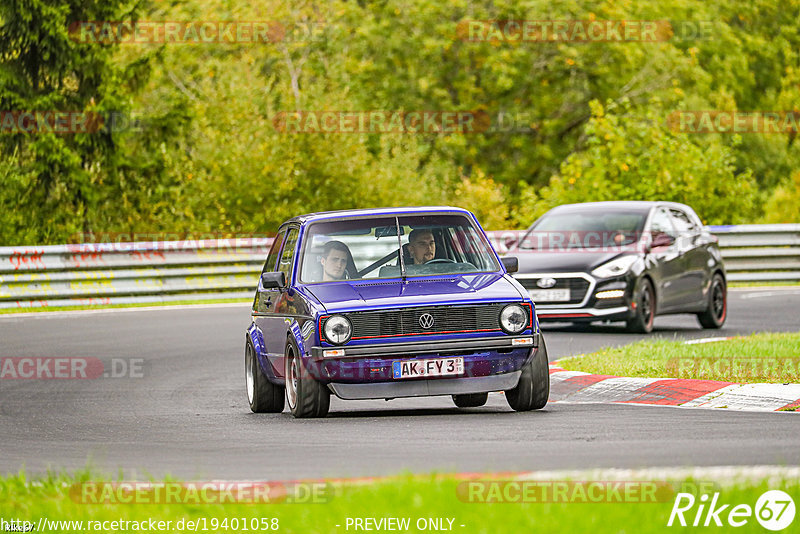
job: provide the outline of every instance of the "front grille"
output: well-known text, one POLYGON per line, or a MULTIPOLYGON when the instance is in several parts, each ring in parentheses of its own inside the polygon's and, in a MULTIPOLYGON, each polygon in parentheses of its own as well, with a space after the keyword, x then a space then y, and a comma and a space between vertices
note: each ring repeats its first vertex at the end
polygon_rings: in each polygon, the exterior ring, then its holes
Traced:
MULTIPOLYGON (((569 304, 578 304, 583 301, 590 286, 590 282, 584 278, 578 277, 554 277, 548 277, 556 280, 556 284, 548 289, 570 289, 570 300, 566 301, 552 302, 542 302, 541 306, 555 306, 569 304)), ((537 284, 540 278, 522 278, 517 280, 527 289, 534 290, 542 290, 537 284)), ((537 303, 537 307, 541 304, 537 303)))
POLYGON ((389 310, 357 312, 345 314, 353 325, 353 339, 423 334, 433 334, 449 332, 459 332, 499 330, 499 313, 506 304, 483 304, 481 305, 464 305, 419 307, 389 310), (433 326, 427 329, 420 326, 420 317, 427 313, 433 317, 433 326))

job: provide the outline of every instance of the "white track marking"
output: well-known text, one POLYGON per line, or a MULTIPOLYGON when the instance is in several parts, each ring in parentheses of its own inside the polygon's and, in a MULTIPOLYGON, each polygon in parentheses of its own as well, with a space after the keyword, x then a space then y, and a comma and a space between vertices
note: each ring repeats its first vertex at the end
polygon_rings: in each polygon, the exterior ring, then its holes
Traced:
POLYGON ((604 380, 588 386, 566 397, 565 400, 574 401, 605 403, 619 401, 626 401, 631 400, 635 391, 654 382, 664 380, 661 378, 638 378, 617 377, 604 380))
POLYGON ((774 411, 788 404, 800 399, 800 384, 772 384, 762 383, 755 384, 731 385, 683 404, 682 407, 723 408, 742 411, 774 411))

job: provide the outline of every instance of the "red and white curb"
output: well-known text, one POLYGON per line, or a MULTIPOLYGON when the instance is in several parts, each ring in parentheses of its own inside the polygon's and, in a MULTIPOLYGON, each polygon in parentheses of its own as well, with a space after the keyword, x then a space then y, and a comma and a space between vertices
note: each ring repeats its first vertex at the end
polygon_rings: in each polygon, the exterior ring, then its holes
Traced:
POLYGON ((563 370, 556 362, 550 365, 550 400, 557 402, 588 403, 606 403, 675 406, 686 408, 720 408, 743 411, 788 411, 796 406, 800 414, 800 384, 742 384, 730 382, 692 379, 657 378, 636 378, 589 374, 584 372, 563 370))

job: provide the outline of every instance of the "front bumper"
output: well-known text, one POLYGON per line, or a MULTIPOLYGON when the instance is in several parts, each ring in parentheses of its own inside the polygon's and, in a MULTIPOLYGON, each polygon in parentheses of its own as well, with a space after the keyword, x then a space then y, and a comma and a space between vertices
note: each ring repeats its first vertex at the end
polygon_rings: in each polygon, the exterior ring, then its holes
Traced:
MULTIPOLYGON (((459 379, 469 380, 507 374, 519 371, 538 349, 540 338, 538 332, 528 335, 450 339, 437 341, 403 342, 347 346, 334 348, 312 347, 308 359, 308 368, 313 372, 314 378, 326 384, 334 383, 337 388, 344 384, 355 385, 384 383, 383 387, 400 393, 388 395, 371 393, 368 398, 379 398, 422 395, 425 388, 421 385, 412 387, 401 384, 417 382, 448 382, 459 379), (464 373, 458 377, 450 376, 426 379, 417 378, 395 379, 393 369, 394 362, 415 359, 436 359, 446 357, 462 357, 464 362, 464 373), (414 393, 403 394, 406 390, 414 393)), ((489 385, 484 391, 503 389, 489 385)))
POLYGON ((630 272, 612 278, 598 279, 586 272, 568 272, 563 273, 527 273, 517 276, 523 286, 530 291, 537 289, 533 282, 547 277, 556 280, 557 286, 562 286, 569 280, 579 280, 588 282, 588 286, 578 302, 551 302, 541 301, 536 303, 537 318, 542 322, 565 322, 620 321, 632 318, 634 314, 633 299, 633 288, 635 284, 635 278, 630 272), (623 290, 622 295, 609 298, 602 298, 602 294, 611 291, 623 290))
POLYGON ((609 308, 539 308, 537 315, 540 321, 562 321, 585 320, 602 320, 625 319, 630 318, 631 312, 631 308, 626 305, 609 308))
POLYGON ((311 352, 312 359, 317 360, 369 357, 381 357, 448 354, 457 353, 493 351, 497 350, 538 347, 540 334, 537 332, 529 335, 515 336, 501 336, 485 338, 471 338, 451 340, 419 342, 404 342, 336 347, 312 347, 311 352), (343 354, 329 354, 333 351, 342 351, 343 354), (522 341, 531 339, 531 343, 522 343, 522 341))
POLYGON ((327 386, 338 397, 346 400, 387 399, 406 397, 450 395, 478 393, 509 390, 517 386, 521 374, 520 370, 512 372, 481 377, 463 378, 446 378, 423 380, 370 383, 331 383, 327 386))

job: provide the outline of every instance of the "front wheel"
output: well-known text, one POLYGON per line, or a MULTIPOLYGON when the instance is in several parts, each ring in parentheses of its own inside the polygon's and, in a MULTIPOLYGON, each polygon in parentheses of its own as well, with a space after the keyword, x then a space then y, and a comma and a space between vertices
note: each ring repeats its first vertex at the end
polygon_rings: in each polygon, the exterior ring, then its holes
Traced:
POLYGON ((640 333, 650 333, 653 328, 656 306, 655 293, 651 282, 645 278, 641 278, 634 291, 635 314, 633 318, 628 320, 626 325, 629 332, 640 333))
POLYGON ((325 417, 328 413, 330 401, 330 393, 326 387, 311 376, 304 366, 293 343, 289 343, 286 348, 285 361, 286 398, 293 416, 297 418, 318 418, 325 417))
POLYGON ((546 405, 549 397, 550 385, 548 359, 546 346, 543 336, 538 349, 531 360, 523 368, 518 384, 515 388, 504 392, 510 407, 516 411, 527 411, 541 409, 546 405))
POLYGON ((717 329, 722 327, 725 321, 727 312, 727 297, 726 284, 721 274, 717 273, 713 277, 709 294, 708 307, 704 312, 697 314, 698 321, 703 328, 710 329, 717 329))
POLYGON ((252 343, 248 340, 246 343, 245 358, 245 369, 246 387, 249 404, 252 412, 257 413, 279 413, 283 411, 284 407, 284 397, 283 388, 273 384, 264 377, 259 365, 252 343))
POLYGON ((479 407, 485 405, 488 399, 488 393, 476 393, 474 394, 470 394, 452 395, 452 398, 455 405, 460 408, 466 408, 479 407))

